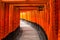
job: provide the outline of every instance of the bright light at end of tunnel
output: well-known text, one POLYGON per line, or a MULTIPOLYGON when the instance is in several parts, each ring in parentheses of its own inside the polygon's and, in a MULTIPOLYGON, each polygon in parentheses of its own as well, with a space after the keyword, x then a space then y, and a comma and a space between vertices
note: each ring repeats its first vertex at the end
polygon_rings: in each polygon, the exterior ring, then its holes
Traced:
POLYGON ((21 20, 22 19, 26 19, 26 15, 28 15, 29 18, 30 14, 28 13, 32 13, 30 11, 26 11, 22 12, 21 10, 20 15, 21 20))
POLYGON ((20 12, 20 18, 24 17, 22 16, 25 15, 25 12, 20 12))
POLYGON ((25 12, 20 12, 20 16, 22 14, 25 14, 25 12))

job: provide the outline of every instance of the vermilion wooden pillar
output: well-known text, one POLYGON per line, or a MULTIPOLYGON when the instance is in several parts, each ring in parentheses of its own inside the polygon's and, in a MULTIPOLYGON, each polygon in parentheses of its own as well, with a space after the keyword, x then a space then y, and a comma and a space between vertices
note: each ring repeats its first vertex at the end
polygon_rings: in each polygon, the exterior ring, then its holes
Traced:
POLYGON ((20 26, 20 9, 18 7, 14 7, 13 16, 13 30, 16 30, 17 27, 20 26))
POLYGON ((14 8, 14 6, 10 4, 6 3, 8 4, 4 3, 0 3, 0 40, 3 38, 4 38, 10 33, 14 31, 19 27, 20 19, 20 10, 18 8, 14 8))
POLYGON ((60 0, 55 0, 57 1, 56 4, 58 8, 57 7, 58 11, 57 9, 58 13, 58 40, 60 40, 60 0))
POLYGON ((18 27, 19 25, 20 27, 19 23, 20 25, 20 12, 19 8, 17 8, 14 6, 12 5, 14 4, 10 4, 9 7, 9 32, 15 31, 18 27))
POLYGON ((51 36, 52 40, 57 40, 58 38, 57 34, 58 36, 58 10, 57 6, 58 8, 57 4, 57 0, 50 0, 50 10, 51 22, 50 21, 51 25, 50 23, 51 27, 52 30, 50 31, 54 34, 51 34, 51 36))
POLYGON ((9 32, 9 4, 6 4, 5 2, 4 7, 4 38, 9 32), (8 31, 7 32, 7 30, 8 30, 8 31))
POLYGON ((0 2, 0 40, 1 40, 1 39, 4 35, 4 4, 0 2))

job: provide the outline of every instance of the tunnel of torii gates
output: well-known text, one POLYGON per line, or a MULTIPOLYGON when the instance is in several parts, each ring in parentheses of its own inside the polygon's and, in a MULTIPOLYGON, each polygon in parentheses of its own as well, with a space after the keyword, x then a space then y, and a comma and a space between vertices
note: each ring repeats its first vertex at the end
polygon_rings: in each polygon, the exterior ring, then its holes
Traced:
POLYGON ((60 17, 59 19, 60 15, 60 7, 59 9, 60 5, 60 1, 58 0, 0 0, 0 40, 4 38, 10 33, 14 31, 19 27, 17 26, 21 23, 19 23, 21 18, 22 19, 26 19, 25 20, 33 22, 38 24, 43 28, 46 33, 48 40, 60 40, 60 24, 59 26, 60 22, 60 17))

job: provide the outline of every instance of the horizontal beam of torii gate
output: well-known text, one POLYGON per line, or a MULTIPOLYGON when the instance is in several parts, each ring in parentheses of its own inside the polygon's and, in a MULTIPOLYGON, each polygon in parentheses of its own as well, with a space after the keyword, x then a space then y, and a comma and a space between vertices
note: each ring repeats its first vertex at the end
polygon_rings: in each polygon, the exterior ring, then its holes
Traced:
POLYGON ((2 2, 13 3, 46 3, 50 0, 1 0, 2 2))

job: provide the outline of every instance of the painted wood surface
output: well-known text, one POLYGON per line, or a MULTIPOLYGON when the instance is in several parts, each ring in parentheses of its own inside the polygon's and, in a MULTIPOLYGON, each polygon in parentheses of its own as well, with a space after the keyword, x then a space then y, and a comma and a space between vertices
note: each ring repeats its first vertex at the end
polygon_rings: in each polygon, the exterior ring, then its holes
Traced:
MULTIPOLYGON (((56 2, 56 6, 54 5, 55 3, 54 3, 54 0, 49 0, 48 4, 49 3, 49 5, 45 5, 49 7, 45 7, 44 11, 30 10, 28 11, 28 10, 26 10, 22 12, 22 10, 20 10, 18 8, 14 8, 13 5, 5 4, 4 3, 0 3, 0 40, 8 35, 10 32, 14 31, 18 26, 19 25, 19 20, 20 20, 22 14, 23 15, 24 14, 24 16, 22 18, 32 22, 31 21, 34 22, 42 26, 42 27, 45 31, 48 37, 48 40, 57 40, 57 35, 58 35, 58 40, 60 40, 60 18, 59 17, 60 17, 60 6, 59 5, 60 5, 60 2, 59 1, 58 2, 56 2), (23 13, 21 14, 21 12, 23 13), (56 7, 56 10, 55 7, 56 7), (57 8, 57 7, 59 7, 57 8), (34 11, 32 12, 32 11, 34 11), (55 11, 57 11, 55 12, 55 11), (29 16, 27 17, 27 16, 29 16), (57 6, 57 7, 56 6, 57 6), (24 13, 25 13, 25 14, 24 13), (8 30, 8 31, 7 31, 8 30), (57 33, 58 32, 58 33, 57 33)), ((5 1, 6 2, 6 1, 5 1)), ((16 2, 15 2, 16 3, 16 2)))
POLYGON ((4 38, 10 33, 13 31, 15 31, 15 29, 19 26, 20 22, 19 24, 20 21, 20 18, 19 9, 17 9, 13 11, 14 7, 13 9, 13 5, 5 4, 0 4, 1 5, 0 8, 1 8, 0 11, 1 12, 0 15, 0 39, 4 38))

